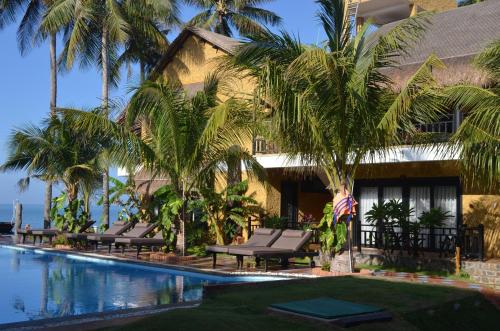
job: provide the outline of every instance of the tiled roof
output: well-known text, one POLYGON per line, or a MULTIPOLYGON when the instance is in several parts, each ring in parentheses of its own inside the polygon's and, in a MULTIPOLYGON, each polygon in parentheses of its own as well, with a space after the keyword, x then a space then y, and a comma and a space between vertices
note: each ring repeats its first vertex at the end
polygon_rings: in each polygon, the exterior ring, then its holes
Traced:
POLYGON ((212 44, 227 52, 228 53, 233 54, 235 50, 241 43, 237 40, 205 29, 194 27, 190 27, 186 29, 190 31, 194 34, 212 44))
MULTIPOLYGON (((404 65, 424 62, 428 56, 434 53, 440 58, 443 59, 468 56, 477 54, 483 50, 485 46, 495 40, 500 39, 500 0, 488 0, 477 4, 461 7, 449 11, 433 14, 430 18, 431 23, 421 41, 417 43, 414 49, 408 56, 398 59, 399 65, 404 65)), ((394 22, 383 26, 376 32, 384 34, 400 22, 394 22)))

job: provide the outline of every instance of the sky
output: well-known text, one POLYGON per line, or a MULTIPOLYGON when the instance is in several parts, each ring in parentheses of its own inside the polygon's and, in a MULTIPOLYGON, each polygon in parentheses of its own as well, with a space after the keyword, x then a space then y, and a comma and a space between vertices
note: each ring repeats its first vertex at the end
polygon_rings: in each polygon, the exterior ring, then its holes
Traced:
MULTIPOLYGON (((28 123, 38 124, 49 113, 50 82, 49 75, 49 49, 46 43, 37 48, 32 49, 26 56, 21 56, 17 47, 16 34, 17 24, 12 24, 0 32, 0 164, 5 161, 7 153, 7 140, 13 129, 20 127, 28 123)), ((76 107, 89 109, 99 105, 101 89, 100 76, 98 69, 92 67, 81 71, 77 66, 73 71, 59 75, 58 80, 58 95, 57 106, 62 107, 76 107)), ((284 29, 300 37, 303 42, 310 43, 317 43, 319 27, 315 14, 317 8, 313 0, 277 0, 263 7, 273 11, 283 18, 283 25, 278 29, 284 29)), ((17 187, 17 181, 26 175, 21 172, 0 173, 0 203, 11 203, 15 198, 26 204, 42 204, 44 187, 42 182, 33 181, 27 191, 20 193, 17 187)), ((131 96, 128 92, 137 80, 137 71, 130 80, 123 79, 118 88, 112 89, 110 93, 110 97, 125 102, 131 96)), ((185 21, 192 17, 196 11, 192 8, 182 7, 182 19, 185 21)), ((175 32, 167 37, 172 40, 179 31, 175 32)), ((115 175, 117 170, 111 170, 111 176, 115 175)))

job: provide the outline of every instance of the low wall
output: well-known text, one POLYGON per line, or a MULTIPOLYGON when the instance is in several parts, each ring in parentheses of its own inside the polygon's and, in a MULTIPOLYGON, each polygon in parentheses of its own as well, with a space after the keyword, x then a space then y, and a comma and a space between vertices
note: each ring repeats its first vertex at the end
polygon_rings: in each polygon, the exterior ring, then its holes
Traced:
POLYGON ((361 253, 357 252, 354 254, 355 264, 376 265, 393 265, 418 270, 423 270, 440 271, 454 273, 455 271, 455 259, 452 257, 440 257, 435 254, 430 254, 422 256, 416 258, 405 254, 401 255, 398 253, 390 255, 385 255, 382 253, 375 250, 371 252, 363 252, 361 253))
POLYGON ((494 261, 488 261, 484 262, 478 261, 463 261, 461 266, 463 271, 469 274, 474 282, 488 286, 500 291, 500 260, 496 260, 494 261))

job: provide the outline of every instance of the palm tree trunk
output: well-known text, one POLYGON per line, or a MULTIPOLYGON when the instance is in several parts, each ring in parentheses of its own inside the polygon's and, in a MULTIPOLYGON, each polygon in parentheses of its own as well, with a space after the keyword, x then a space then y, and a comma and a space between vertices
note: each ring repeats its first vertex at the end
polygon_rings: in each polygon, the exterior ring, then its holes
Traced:
MULTIPOLYGON (((52 33, 50 36, 50 77, 51 81, 50 108, 50 114, 52 118, 56 116, 57 86, 57 69, 56 46, 56 34, 52 33)), ((50 215, 52 196, 52 184, 50 180, 45 183, 44 211, 44 228, 50 228, 50 215)))
POLYGON ((140 60, 140 83, 142 84, 145 80, 145 65, 143 60, 140 60))
MULTIPOLYGON (((102 107, 104 111, 105 116, 109 116, 108 110, 109 102, 109 83, 108 60, 108 33, 106 25, 104 24, 102 32, 102 47, 101 51, 102 63, 102 107)), ((106 165, 106 168, 103 173, 103 212, 103 226, 106 230, 109 226, 109 170, 106 165)))

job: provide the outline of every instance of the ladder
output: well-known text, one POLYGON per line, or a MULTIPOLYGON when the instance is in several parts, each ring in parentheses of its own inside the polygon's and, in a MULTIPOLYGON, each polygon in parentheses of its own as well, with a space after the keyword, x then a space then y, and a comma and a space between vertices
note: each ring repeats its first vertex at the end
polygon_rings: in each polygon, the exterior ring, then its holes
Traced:
POLYGON ((354 38, 357 32, 357 20, 359 7, 361 0, 348 0, 347 7, 347 12, 348 18, 352 21, 354 25, 353 32, 353 36, 354 38))

